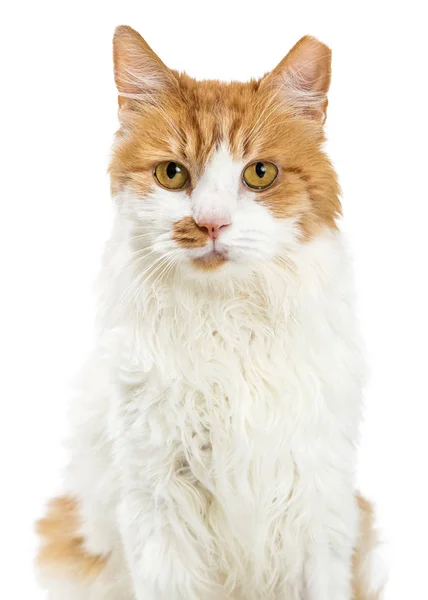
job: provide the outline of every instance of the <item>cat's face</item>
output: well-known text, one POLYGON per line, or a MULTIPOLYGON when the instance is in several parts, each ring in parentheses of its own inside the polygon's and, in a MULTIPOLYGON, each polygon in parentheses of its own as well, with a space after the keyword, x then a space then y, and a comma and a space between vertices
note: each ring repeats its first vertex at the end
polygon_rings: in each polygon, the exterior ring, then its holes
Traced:
POLYGON ((324 139, 322 127, 327 102, 326 95, 330 79, 330 52, 325 46, 311 38, 304 38, 273 72, 258 81, 243 83, 198 82, 185 75, 170 71, 134 30, 123 27, 117 30, 115 37, 115 72, 119 95, 121 128, 118 133, 111 165, 112 189, 118 200, 120 209, 130 223, 130 244, 141 257, 145 269, 152 267, 159 273, 178 266, 191 275, 211 278, 215 272, 225 276, 231 273, 244 274, 286 256, 289 249, 312 238, 327 227, 333 228, 340 210, 337 181, 333 170, 321 147, 324 139))

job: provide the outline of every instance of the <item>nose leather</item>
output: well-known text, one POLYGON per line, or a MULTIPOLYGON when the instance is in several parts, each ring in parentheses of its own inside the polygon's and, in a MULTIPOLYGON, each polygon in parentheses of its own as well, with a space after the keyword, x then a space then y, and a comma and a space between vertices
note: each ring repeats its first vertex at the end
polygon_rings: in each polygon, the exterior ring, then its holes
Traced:
POLYGON ((202 220, 197 223, 200 228, 206 230, 207 234, 211 239, 215 240, 219 235, 220 230, 225 228, 232 224, 228 220, 224 219, 214 220, 206 221, 202 220))

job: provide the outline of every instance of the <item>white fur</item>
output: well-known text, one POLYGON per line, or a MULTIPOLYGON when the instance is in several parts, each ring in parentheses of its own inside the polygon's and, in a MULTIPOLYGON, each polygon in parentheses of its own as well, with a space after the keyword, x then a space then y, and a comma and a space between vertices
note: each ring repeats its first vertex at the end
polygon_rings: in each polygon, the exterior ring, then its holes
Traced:
POLYGON ((207 222, 211 220, 224 220, 230 222, 234 219, 234 215, 237 207, 238 195, 241 180, 241 176, 245 163, 241 161, 234 161, 231 157, 226 145, 222 145, 212 158, 207 168, 198 181, 192 194, 192 212, 197 222, 207 222))
MULTIPOLYGON (((73 595, 51 591, 52 600, 110 599, 102 585, 117 585, 114 600, 135 600, 351 600, 351 554, 357 537, 358 515, 354 495, 356 448, 364 373, 355 321, 353 284, 348 257, 339 234, 328 231, 309 243, 300 243, 295 223, 275 219, 239 181, 242 166, 227 160, 224 148, 213 159, 193 199, 155 187, 150 197, 141 199, 126 190, 117 199, 118 213, 103 267, 99 343, 73 408, 74 438, 66 492, 80 498, 83 534, 89 552, 111 554, 110 565, 95 585, 73 595), (233 223, 218 239, 232 259, 217 273, 200 272, 190 265, 195 252, 177 248, 171 238, 172 223, 206 206, 215 211, 215 194, 221 191, 221 210, 230 210, 233 223), (125 554, 128 567, 121 566, 125 554)), ((198 254, 210 251, 210 242, 198 254)))

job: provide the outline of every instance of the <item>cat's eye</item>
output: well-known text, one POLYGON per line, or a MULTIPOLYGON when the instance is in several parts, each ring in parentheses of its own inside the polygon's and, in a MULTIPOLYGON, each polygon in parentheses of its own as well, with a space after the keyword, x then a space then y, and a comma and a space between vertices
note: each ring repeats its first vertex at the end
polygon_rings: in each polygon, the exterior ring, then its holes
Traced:
POLYGON ((172 190, 182 189, 189 182, 189 174, 186 168, 182 165, 173 161, 166 161, 157 165, 154 171, 155 177, 162 187, 172 190))
POLYGON ((247 186, 256 191, 260 191, 265 189, 272 185, 276 179, 278 174, 278 169, 275 164, 268 162, 264 162, 258 161, 247 166, 243 174, 243 181, 247 186))

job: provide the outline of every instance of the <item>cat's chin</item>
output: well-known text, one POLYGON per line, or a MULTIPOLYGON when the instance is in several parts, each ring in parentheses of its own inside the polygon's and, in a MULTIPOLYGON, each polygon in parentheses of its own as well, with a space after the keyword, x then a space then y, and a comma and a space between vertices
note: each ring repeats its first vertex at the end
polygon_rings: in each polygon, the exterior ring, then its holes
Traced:
POLYGON ((225 253, 214 250, 200 257, 194 258, 192 261, 193 266, 198 270, 211 271, 215 271, 219 269, 226 264, 229 260, 225 253))
POLYGON ((199 257, 192 256, 189 261, 183 261, 178 267, 181 275, 180 279, 182 282, 187 281, 204 285, 213 285, 218 286, 224 284, 228 285, 232 282, 243 282, 250 278, 256 269, 257 271, 257 265, 252 261, 237 260, 227 254, 215 252, 211 252, 199 257))

